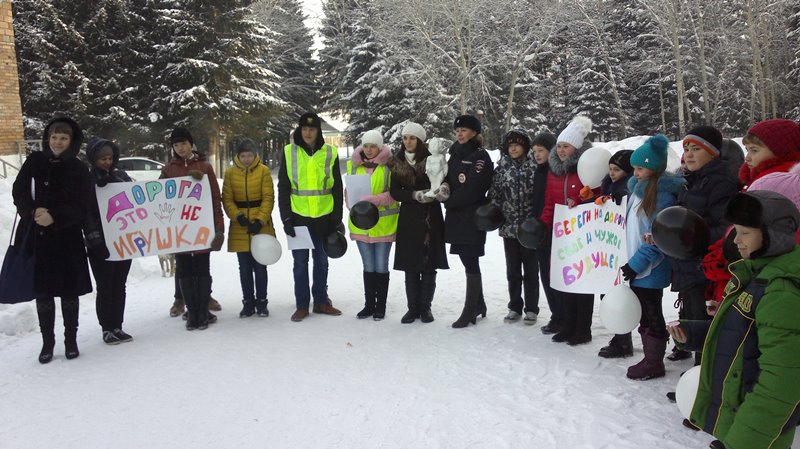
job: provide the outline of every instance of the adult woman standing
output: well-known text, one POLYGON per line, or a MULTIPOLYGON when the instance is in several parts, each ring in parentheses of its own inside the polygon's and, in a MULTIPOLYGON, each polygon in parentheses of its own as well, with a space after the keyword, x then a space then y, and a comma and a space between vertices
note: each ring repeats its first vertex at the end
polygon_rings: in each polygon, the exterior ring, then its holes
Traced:
POLYGON ((438 190, 437 199, 444 202, 447 212, 445 222, 445 241, 451 244, 450 253, 458 255, 465 269, 466 275, 466 291, 464 307, 460 316, 451 326, 455 328, 465 328, 471 321, 474 325, 477 315, 486 316, 486 307, 483 297, 482 280, 479 262, 479 258, 484 255, 486 232, 478 229, 473 220, 475 210, 487 201, 486 195, 491 185, 493 173, 493 164, 487 152, 482 148, 481 123, 475 116, 463 115, 456 118, 454 122, 456 141, 451 147, 449 153, 447 180, 438 190))
POLYGON ((437 269, 448 269, 444 240, 444 222, 440 203, 434 199, 423 194, 431 188, 430 180, 425 172, 425 161, 430 154, 425 143, 426 132, 418 123, 409 122, 403 127, 401 151, 389 163, 391 170, 390 196, 401 203, 397 227, 394 269, 405 272, 405 284, 408 307, 408 312, 400 319, 403 324, 412 323, 419 317, 425 324, 434 320, 430 309, 436 286, 437 269))

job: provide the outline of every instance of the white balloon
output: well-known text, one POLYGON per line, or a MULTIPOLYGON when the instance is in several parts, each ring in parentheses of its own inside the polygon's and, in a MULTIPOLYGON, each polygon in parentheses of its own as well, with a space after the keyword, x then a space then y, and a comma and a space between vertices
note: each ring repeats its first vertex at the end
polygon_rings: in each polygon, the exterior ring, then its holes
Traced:
POLYGON ((694 405, 699 387, 700 375, 700 365, 691 368, 684 373, 680 378, 677 384, 675 392, 676 402, 681 413, 685 418, 689 418, 694 405))
POLYGON ((622 334, 630 332, 636 328, 640 321, 642 313, 641 305, 637 297, 631 288, 624 284, 620 284, 615 287, 602 299, 599 310, 601 320, 605 327, 616 334, 622 334))
POLYGON ((582 184, 592 189, 596 188, 600 186, 604 177, 608 174, 608 164, 612 154, 606 149, 598 147, 591 147, 584 152, 578 160, 577 168, 577 172, 582 184))
POLYGON ((280 258, 282 254, 282 249, 280 243, 274 236, 267 234, 258 234, 253 236, 251 242, 251 252, 255 260, 262 265, 271 265, 277 262, 280 258))

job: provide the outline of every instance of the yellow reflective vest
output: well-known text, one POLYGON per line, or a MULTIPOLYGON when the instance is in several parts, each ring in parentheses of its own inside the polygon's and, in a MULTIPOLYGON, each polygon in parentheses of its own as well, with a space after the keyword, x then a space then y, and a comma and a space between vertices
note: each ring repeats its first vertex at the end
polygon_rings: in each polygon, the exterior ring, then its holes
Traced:
POLYGON ((336 147, 326 144, 310 157, 307 152, 293 143, 285 146, 285 161, 291 189, 290 199, 292 211, 298 215, 311 218, 316 218, 332 213, 334 208, 334 201, 332 190, 334 184, 333 171, 334 163, 338 155, 336 147))
MULTIPOLYGON (((373 228, 366 230, 358 228, 348 218, 350 234, 366 235, 370 237, 384 237, 396 234, 399 215, 399 203, 395 202, 389 206, 378 206, 379 216, 379 221, 373 228)), ((378 165, 371 175, 371 194, 377 195, 388 191, 390 186, 390 169, 384 165, 378 165)), ((353 167, 352 161, 348 161, 347 166, 347 173, 351 175, 358 175, 367 174, 365 167, 361 166, 353 167)))

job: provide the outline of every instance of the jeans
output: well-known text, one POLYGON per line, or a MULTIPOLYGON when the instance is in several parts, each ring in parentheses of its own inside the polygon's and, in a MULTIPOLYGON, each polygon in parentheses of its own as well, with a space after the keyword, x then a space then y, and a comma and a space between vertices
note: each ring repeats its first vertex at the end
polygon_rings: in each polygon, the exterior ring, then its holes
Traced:
POLYGON ((239 272, 244 302, 251 302, 256 299, 263 300, 267 298, 267 286, 268 278, 266 266, 259 263, 254 259, 251 252, 238 252, 237 256, 239 264, 239 272))
POLYGON ((375 243, 367 243, 360 241, 356 241, 357 246, 361 256, 364 268, 363 272, 382 273, 389 273, 389 256, 392 244, 391 242, 375 243))
POLYGON ((311 250, 306 249, 296 250, 292 250, 294 286, 296 305, 297 309, 308 309, 312 293, 315 304, 324 304, 328 302, 327 291, 328 259, 323 247, 322 238, 312 233, 311 236, 315 249, 311 250), (309 290, 309 279, 308 272, 309 250, 313 259, 312 287, 309 290))

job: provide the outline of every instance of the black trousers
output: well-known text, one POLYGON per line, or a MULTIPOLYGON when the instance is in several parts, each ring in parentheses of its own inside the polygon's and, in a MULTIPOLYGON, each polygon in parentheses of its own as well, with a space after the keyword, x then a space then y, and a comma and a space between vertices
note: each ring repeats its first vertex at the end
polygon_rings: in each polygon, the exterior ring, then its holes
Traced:
POLYGON ((636 287, 632 286, 631 288, 638 298, 642 308, 642 315, 640 321, 640 327, 649 330, 650 334, 656 336, 666 338, 668 335, 666 327, 662 304, 663 294, 663 289, 656 289, 636 287))
POLYGON ((544 291, 548 306, 551 312, 551 321, 559 324, 563 323, 564 317, 563 302, 558 293, 551 287, 550 280, 550 263, 551 247, 547 245, 536 250, 536 255, 538 262, 539 273, 542 287, 544 291))
POLYGON ((508 308, 520 314, 524 311, 539 314, 539 265, 536 251, 522 246, 516 238, 503 238, 504 249, 506 262, 506 272, 508 284, 509 298, 508 308))
POLYGON ((184 276, 181 276, 181 272, 187 275, 185 277, 205 276, 210 276, 210 253, 206 253, 193 256, 191 255, 180 255, 176 254, 176 273, 174 277, 175 290, 174 297, 176 299, 184 299, 179 286, 179 279, 184 276), (193 259, 204 255, 205 261, 195 260, 193 259), (204 274, 188 274, 194 272, 195 269, 204 274), (178 262, 179 258, 184 261, 181 263, 178 262), (183 271, 179 272, 182 266, 183 271))
POLYGON ((132 261, 128 260, 120 261, 109 261, 89 257, 90 264, 96 283, 96 311, 99 323, 103 331, 111 331, 115 329, 121 329, 124 317, 124 312, 126 301, 126 284, 132 261))

